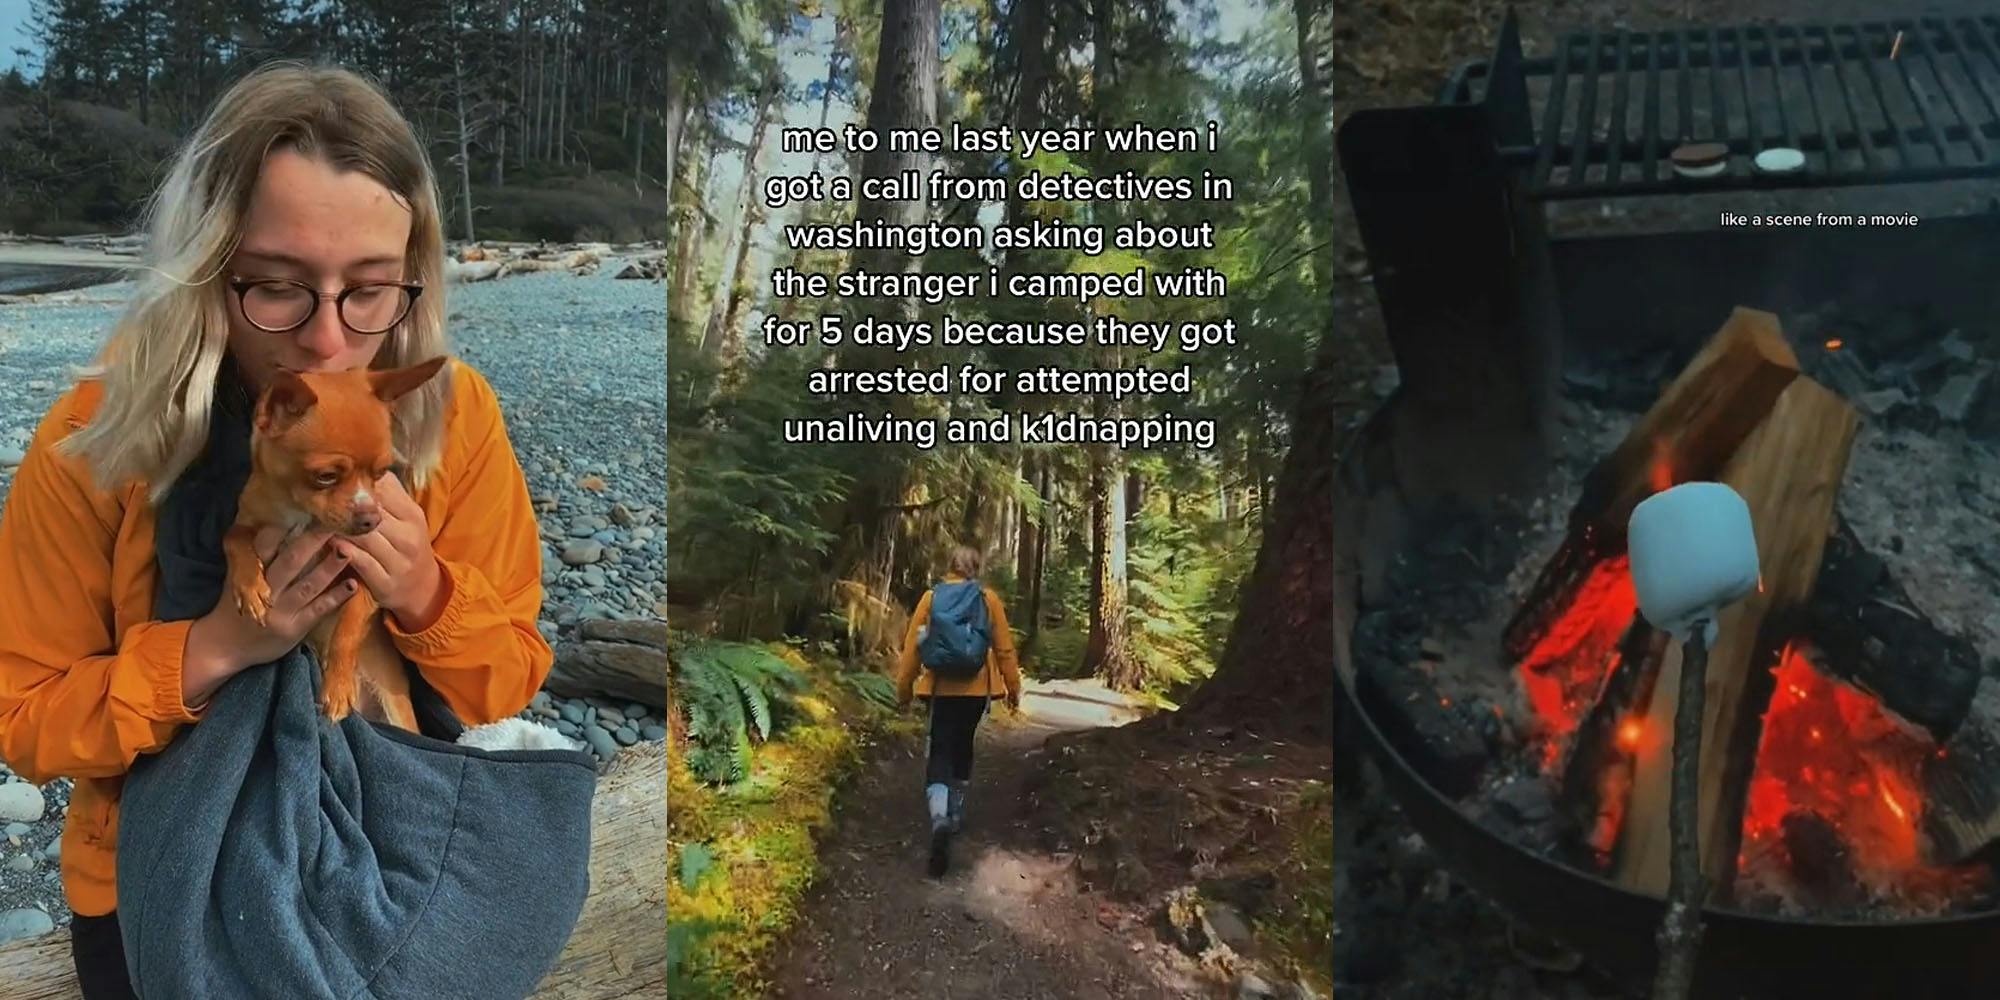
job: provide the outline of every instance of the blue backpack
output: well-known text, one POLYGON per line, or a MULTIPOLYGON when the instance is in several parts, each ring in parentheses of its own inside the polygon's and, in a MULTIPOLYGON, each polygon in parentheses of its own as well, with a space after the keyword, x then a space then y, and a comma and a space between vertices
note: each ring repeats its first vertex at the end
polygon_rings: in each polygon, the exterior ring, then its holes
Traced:
POLYGON ((976 579, 958 583, 937 583, 933 589, 927 630, 918 643, 919 660, 937 676, 959 679, 975 678, 985 666, 991 639, 991 625, 982 588, 976 579))

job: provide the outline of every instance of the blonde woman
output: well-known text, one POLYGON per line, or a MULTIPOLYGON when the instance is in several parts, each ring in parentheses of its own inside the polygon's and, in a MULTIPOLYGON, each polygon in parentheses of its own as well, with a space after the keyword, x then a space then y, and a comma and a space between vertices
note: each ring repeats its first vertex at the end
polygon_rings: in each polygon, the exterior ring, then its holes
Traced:
POLYGON ((898 706, 906 708, 914 697, 925 697, 929 711, 925 794, 930 824, 929 871, 933 877, 942 876, 949 866, 950 838, 962 829, 966 790, 971 774, 977 728, 994 696, 1003 696, 1011 710, 1018 714, 1022 687, 1018 661, 1003 604, 996 592, 979 582, 983 559, 978 549, 961 545, 951 550, 944 578, 923 595, 913 612, 898 663, 898 706))
POLYGON ((205 702, 236 673, 280 657, 362 585, 374 594, 397 648, 467 726, 518 714, 545 679, 553 654, 536 627, 542 597, 539 534, 525 481, 488 382, 461 362, 399 401, 396 445, 408 482, 391 473, 376 484, 384 519, 375 531, 350 539, 309 532, 280 548, 273 536, 258 539, 274 598, 264 626, 240 614, 227 598, 193 621, 153 621, 155 507, 206 446, 212 421, 247 419, 247 403, 277 370, 325 371, 399 367, 446 353, 442 228, 434 174, 410 125, 377 87, 345 70, 276 64, 244 78, 225 93, 181 149, 149 206, 149 267, 97 361, 43 418, 0 511, 0 757, 28 782, 76 779, 60 854, 79 980, 86 998, 132 997, 117 921, 115 834, 121 781, 137 756, 162 750, 181 727, 200 723, 205 702), (334 583, 344 567, 360 582, 334 583))

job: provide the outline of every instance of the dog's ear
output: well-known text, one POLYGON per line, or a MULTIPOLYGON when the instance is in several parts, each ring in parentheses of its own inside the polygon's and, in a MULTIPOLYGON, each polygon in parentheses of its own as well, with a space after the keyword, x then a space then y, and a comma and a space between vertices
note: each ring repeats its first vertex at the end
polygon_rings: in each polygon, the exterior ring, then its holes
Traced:
POLYGON ((378 398, 385 402, 391 402, 421 386, 437 374, 448 360, 447 356, 441 355, 415 365, 391 370, 370 371, 369 376, 372 389, 378 398))
POLYGON ((298 374, 279 369, 257 405, 255 416, 255 426, 260 432, 271 433, 289 428, 307 413, 317 401, 317 394, 298 374))

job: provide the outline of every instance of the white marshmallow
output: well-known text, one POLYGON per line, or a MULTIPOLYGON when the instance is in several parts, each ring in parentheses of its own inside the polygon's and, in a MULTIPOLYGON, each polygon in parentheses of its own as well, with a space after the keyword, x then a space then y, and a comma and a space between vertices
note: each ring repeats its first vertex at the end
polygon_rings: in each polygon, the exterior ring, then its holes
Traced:
POLYGON ((1717 636, 1716 618, 1722 607, 1756 590, 1760 578, 1759 555, 1749 509, 1742 497, 1725 483, 1691 482, 1674 486, 1639 503, 1633 510, 1628 527, 1628 548, 1632 577, 1641 611, 1648 622, 1686 642, 1697 624, 1703 625, 1705 642, 1712 644, 1717 636))

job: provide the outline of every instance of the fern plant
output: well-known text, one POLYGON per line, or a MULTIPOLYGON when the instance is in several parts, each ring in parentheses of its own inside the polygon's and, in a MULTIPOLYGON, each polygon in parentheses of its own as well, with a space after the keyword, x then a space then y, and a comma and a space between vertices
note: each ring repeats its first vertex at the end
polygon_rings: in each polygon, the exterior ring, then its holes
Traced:
POLYGON ((694 775, 708 784, 723 785, 741 781, 750 774, 752 739, 768 741, 795 707, 791 696, 806 689, 809 681, 789 664, 761 646, 723 641, 698 641, 682 645, 670 662, 674 668, 669 680, 682 691, 677 703, 686 715, 691 748, 686 762, 694 775))
POLYGON ((857 671, 841 674, 839 680, 866 700, 888 709, 895 709, 897 702, 897 695, 895 683, 891 678, 878 673, 857 671))

